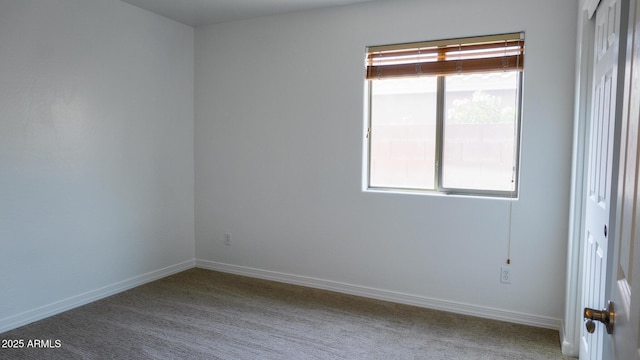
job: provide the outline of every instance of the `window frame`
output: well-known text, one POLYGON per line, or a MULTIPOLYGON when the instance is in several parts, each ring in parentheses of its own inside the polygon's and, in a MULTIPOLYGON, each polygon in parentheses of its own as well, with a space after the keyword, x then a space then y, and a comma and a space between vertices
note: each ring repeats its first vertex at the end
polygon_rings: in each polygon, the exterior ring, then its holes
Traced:
MULTIPOLYGON (((365 156, 366 166, 363 166, 367 174, 362 178, 366 179, 365 190, 369 191, 393 193, 407 193, 453 195, 515 199, 519 197, 521 151, 522 123, 523 104, 522 100, 524 72, 523 68, 517 71, 516 102, 516 113, 514 121, 514 135, 513 190, 498 190, 463 188, 448 188, 443 186, 443 166, 445 126, 445 100, 446 94, 445 81, 447 76, 452 76, 457 74, 445 74, 437 75, 435 140, 434 189, 425 188, 378 186, 371 186, 372 162, 372 146, 375 135, 372 130, 372 114, 373 98, 372 83, 377 79, 365 77, 365 88, 366 94, 365 119, 366 133, 365 137, 366 145, 366 152, 365 156)), ((489 70, 476 73, 493 73, 498 72, 489 70)), ((522 38, 524 41, 524 32, 520 32, 522 38)), ((402 44, 388 46, 402 46, 402 44)), ((369 54, 368 47, 366 54, 369 54)), ((451 40, 441 40, 447 42, 451 40)), ((483 37, 474 37, 478 39, 483 37)))

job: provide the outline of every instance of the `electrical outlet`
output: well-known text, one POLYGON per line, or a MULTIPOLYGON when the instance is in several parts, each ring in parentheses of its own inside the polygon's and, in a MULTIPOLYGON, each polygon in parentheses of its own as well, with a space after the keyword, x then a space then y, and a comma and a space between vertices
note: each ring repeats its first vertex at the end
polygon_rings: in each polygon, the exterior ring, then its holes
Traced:
POLYGON ((224 236, 224 244, 228 246, 232 245, 231 244, 231 233, 225 233, 224 236))
POLYGON ((512 275, 511 271, 510 266, 506 265, 503 265, 501 268, 501 275, 500 279, 501 283, 503 283, 510 284, 512 280, 512 275))

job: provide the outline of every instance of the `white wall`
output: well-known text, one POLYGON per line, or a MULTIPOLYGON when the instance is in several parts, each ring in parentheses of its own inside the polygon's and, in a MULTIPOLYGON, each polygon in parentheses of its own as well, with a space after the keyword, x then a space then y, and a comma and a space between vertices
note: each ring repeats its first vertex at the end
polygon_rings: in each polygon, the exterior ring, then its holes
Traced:
POLYGON ((0 5, 0 331, 183 268, 193 266, 194 251, 193 104, 193 29, 120 2, 111 0, 4 0, 0 5))
POLYGON ((201 266, 322 286, 465 312, 557 328, 563 313, 567 245, 577 1, 467 0, 453 2, 433 0, 381 2, 225 23, 196 29, 196 152, 196 254, 201 266), (521 31, 526 31, 526 52, 520 198, 513 203, 511 257, 514 283, 507 285, 499 283, 500 268, 507 256, 510 201, 493 199, 381 194, 361 191, 363 151, 364 48, 372 45, 521 31), (224 232, 232 233, 232 245, 224 245, 224 232))

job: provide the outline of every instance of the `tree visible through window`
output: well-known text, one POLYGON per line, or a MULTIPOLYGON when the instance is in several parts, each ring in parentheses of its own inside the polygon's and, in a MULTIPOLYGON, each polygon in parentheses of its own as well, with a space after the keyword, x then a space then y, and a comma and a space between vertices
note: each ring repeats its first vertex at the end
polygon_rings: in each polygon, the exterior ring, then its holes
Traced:
POLYGON ((367 75, 369 95, 368 148, 368 185, 369 189, 418 190, 511 197, 517 197, 520 100, 524 51, 524 41, 521 33, 485 37, 372 47, 367 51, 367 75))

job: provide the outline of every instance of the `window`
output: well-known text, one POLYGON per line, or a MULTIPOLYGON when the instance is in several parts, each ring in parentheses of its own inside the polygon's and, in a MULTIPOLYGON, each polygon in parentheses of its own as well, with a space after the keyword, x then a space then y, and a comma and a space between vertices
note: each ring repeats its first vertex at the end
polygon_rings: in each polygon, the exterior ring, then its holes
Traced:
POLYGON ((501 35, 371 47, 367 48, 366 73, 368 88, 368 170, 367 177, 369 189, 404 190, 507 197, 517 197, 522 74, 524 59, 524 36, 520 33, 501 35))

